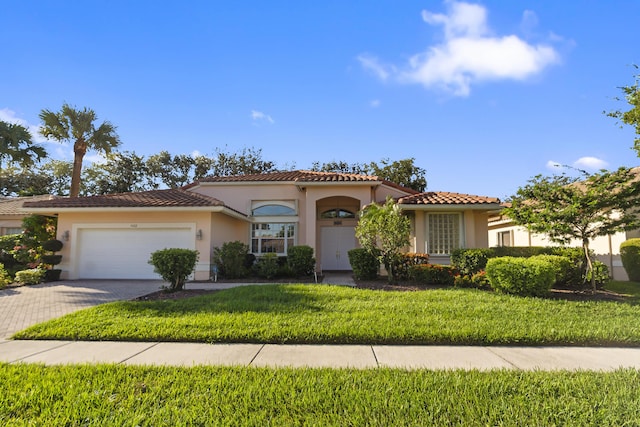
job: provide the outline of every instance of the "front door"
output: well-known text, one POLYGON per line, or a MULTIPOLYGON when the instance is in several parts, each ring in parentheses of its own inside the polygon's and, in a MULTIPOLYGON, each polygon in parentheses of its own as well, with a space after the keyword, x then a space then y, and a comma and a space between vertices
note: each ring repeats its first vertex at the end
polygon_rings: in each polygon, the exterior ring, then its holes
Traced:
POLYGON ((321 227, 321 266, 323 270, 351 270, 351 266, 348 257, 348 251, 357 247, 355 233, 355 227, 321 227))

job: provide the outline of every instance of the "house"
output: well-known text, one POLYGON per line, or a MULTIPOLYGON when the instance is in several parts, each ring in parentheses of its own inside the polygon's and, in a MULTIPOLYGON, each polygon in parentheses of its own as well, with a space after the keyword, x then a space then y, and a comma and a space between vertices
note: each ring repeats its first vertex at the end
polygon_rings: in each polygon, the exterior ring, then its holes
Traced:
POLYGON ((169 247, 179 247, 199 250, 200 255, 195 272, 195 280, 208 280, 211 274, 213 248, 222 246, 226 242, 239 240, 248 244, 251 252, 257 256, 267 253, 285 254, 291 245, 307 245, 312 247, 318 263, 323 270, 350 270, 347 252, 358 245, 355 235, 358 211, 372 202, 382 203, 391 196, 410 217, 412 225, 411 251, 430 253, 434 262, 448 263, 450 251, 459 247, 487 247, 487 212, 499 209, 499 200, 495 198, 443 192, 420 193, 374 176, 297 170, 262 174, 205 178, 181 188, 74 198, 61 198, 24 204, 31 212, 58 216, 58 238, 65 243, 61 252, 63 279, 154 279, 158 277, 147 262, 152 251, 169 247))
MULTIPOLYGON (((559 246, 559 244, 551 241, 546 236, 530 232, 526 227, 515 225, 511 219, 496 212, 489 215, 488 230, 489 234, 488 239, 489 247, 500 246, 559 246)), ((590 242, 590 249, 594 252, 596 259, 608 266, 611 277, 615 280, 620 280, 624 281, 628 280, 628 276, 622 264, 620 256, 620 244, 628 239, 640 237, 640 230, 634 230, 632 231, 620 232, 610 235, 597 237, 590 242)), ((582 242, 575 239, 569 246, 582 247, 582 242)))
POLYGON ((0 236, 15 234, 20 234, 23 230, 22 225, 22 221, 24 217, 30 214, 28 211, 23 209, 24 202, 45 200, 49 200, 55 196, 48 195, 37 195, 39 196, 21 197, 17 197, 0 199, 0 236))

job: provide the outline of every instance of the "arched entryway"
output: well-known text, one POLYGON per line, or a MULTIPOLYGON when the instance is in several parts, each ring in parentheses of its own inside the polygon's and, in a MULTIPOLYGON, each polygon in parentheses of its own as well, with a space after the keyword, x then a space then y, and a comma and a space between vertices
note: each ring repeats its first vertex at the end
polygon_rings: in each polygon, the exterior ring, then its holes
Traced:
POLYGON ((348 257, 348 251, 359 246, 355 234, 355 229, 357 222, 357 213, 360 208, 360 200, 349 197, 338 196, 317 200, 317 223, 319 230, 319 262, 323 271, 339 271, 352 270, 348 257))

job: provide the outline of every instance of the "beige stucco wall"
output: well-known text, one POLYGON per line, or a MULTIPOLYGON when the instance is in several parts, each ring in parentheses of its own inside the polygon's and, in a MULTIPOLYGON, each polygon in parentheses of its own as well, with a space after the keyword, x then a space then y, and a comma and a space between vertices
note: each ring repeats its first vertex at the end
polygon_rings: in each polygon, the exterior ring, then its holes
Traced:
POLYGON ((195 280, 209 280, 210 269, 211 247, 207 236, 211 235, 212 224, 211 219, 211 212, 201 211, 184 211, 162 212, 145 211, 131 212, 115 210, 107 212, 63 212, 58 215, 57 239, 63 241, 64 245, 59 253, 62 257, 62 263, 58 266, 62 271, 62 279, 75 279, 72 274, 75 270, 73 263, 74 246, 76 242, 76 237, 73 230, 80 226, 86 228, 93 224, 126 224, 132 227, 136 227, 140 224, 174 224, 194 223, 194 230, 203 230, 203 240, 197 240, 194 232, 195 248, 200 254, 195 273, 195 280), (64 241, 64 234, 69 231, 69 241, 64 241))

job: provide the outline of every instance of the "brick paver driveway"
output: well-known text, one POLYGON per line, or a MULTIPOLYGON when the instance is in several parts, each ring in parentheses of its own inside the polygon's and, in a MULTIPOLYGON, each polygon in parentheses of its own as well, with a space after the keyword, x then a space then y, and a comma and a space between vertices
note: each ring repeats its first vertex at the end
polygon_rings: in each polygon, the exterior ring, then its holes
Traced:
POLYGON ((164 282, 158 281, 146 281, 124 280, 120 281, 92 280, 90 281, 65 281, 53 282, 32 286, 25 286, 0 290, 0 340, 7 339, 13 334, 31 325, 64 315, 77 310, 116 300, 129 300, 159 290, 164 282))

